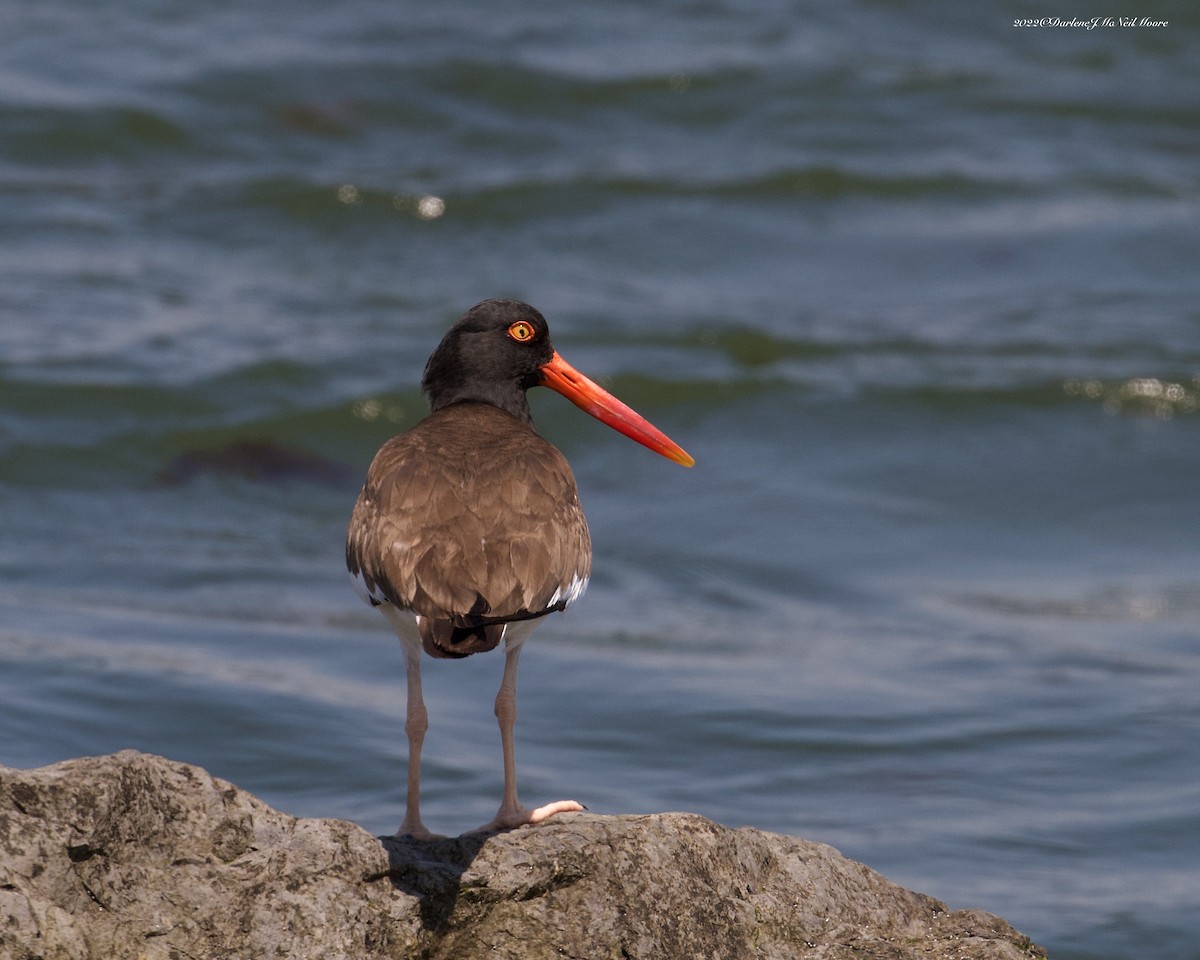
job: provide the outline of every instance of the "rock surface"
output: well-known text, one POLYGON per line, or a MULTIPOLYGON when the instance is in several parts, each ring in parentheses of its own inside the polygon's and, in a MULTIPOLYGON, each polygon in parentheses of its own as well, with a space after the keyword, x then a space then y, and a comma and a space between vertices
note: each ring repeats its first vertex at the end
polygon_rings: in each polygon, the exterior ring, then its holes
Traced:
POLYGON ((544 824, 497 835, 422 842, 375 838, 348 821, 293 819, 198 768, 130 750, 110 756, 72 760, 28 772, 0 767, 0 959, 5 960, 116 960, 418 958, 513 960, 687 960, 760 958, 1006 960, 1041 957, 1042 951, 1000 919, 977 910, 952 911, 931 898, 905 890, 824 845, 749 829, 731 830, 694 815, 615 816, 563 814, 544 824))

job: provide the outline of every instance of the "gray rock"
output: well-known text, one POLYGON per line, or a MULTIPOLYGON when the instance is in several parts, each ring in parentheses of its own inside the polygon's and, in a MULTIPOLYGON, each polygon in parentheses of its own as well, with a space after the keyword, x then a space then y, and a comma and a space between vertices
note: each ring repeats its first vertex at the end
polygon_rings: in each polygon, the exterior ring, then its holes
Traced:
POLYGON ((906 890, 822 844, 746 829, 732 830, 691 814, 608 817, 574 813, 509 833, 424 842, 374 837, 347 821, 295 819, 195 767, 127 750, 112 756, 72 760, 28 772, 0 767, 0 959, 5 960, 190 960, 194 958, 364 960, 379 958, 646 960, 757 958, 1004 960, 1041 957, 1043 952, 1002 920, 978 910, 950 911, 938 901, 906 890))

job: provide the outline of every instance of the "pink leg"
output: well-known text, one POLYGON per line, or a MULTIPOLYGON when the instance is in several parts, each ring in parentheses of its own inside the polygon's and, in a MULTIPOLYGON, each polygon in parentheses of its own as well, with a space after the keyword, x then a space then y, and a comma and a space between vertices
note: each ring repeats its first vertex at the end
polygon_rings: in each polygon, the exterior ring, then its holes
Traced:
POLYGON ((506 647, 506 658, 502 682, 495 701, 495 712, 500 728, 504 770, 504 790, 502 803, 494 819, 471 833, 486 832, 514 828, 523 824, 538 823, 558 813, 580 811, 585 808, 575 801, 557 801, 532 810, 522 807, 518 800, 514 740, 514 730, 517 713, 516 702, 516 679, 521 643, 519 639, 515 644, 506 647))
POLYGON ((420 670, 420 647, 412 648, 406 644, 406 662, 407 696, 405 730, 408 741, 408 752, 406 810, 404 820, 397 832, 397 836, 409 835, 418 839, 428 839, 433 836, 420 820, 420 765, 423 742, 428 726, 428 715, 423 700, 420 670))
POLYGON ((395 836, 411 836, 417 839, 429 839, 435 836, 422 824, 420 814, 420 770, 422 746, 428 726, 428 715, 423 699, 421 677, 421 661, 422 647, 418 628, 411 614, 386 605, 380 608, 393 627, 404 647, 407 686, 405 730, 408 742, 406 806, 405 817, 395 836))

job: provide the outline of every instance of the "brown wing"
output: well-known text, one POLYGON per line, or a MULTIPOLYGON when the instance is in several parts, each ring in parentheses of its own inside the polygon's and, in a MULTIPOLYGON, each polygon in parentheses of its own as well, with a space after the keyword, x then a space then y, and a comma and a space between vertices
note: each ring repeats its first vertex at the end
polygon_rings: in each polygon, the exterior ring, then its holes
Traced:
POLYGON ((563 607, 582 592, 590 572, 590 539, 572 471, 561 453, 517 418, 486 404, 456 404, 432 414, 410 431, 386 442, 373 461, 351 518, 347 542, 347 565, 367 598, 375 604, 386 602, 458 628, 531 617, 563 607))

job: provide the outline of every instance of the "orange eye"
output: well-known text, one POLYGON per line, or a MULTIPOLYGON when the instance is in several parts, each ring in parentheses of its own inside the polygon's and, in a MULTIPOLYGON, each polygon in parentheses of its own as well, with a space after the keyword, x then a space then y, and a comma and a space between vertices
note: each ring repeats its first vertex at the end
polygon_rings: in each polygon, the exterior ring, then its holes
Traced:
POLYGON ((507 330, 508 335, 514 340, 518 342, 526 342, 530 340, 534 337, 536 332, 532 324, 525 321, 516 321, 509 326, 507 330))

